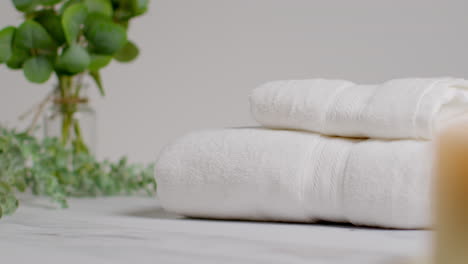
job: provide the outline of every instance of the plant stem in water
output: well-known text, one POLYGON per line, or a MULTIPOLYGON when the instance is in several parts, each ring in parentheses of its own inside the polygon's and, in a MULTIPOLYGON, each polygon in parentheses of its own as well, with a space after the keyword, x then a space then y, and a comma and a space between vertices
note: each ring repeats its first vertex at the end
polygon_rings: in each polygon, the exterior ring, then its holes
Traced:
POLYGON ((61 100, 59 109, 61 116, 62 120, 61 133, 61 141, 64 146, 71 144, 75 152, 83 152, 88 153, 88 148, 84 142, 82 136, 81 129, 79 124, 79 120, 76 119, 75 116, 77 109, 77 102, 70 101, 70 99, 76 99, 79 95, 81 87, 81 83, 74 83, 74 77, 70 76, 59 76, 59 91, 61 100))

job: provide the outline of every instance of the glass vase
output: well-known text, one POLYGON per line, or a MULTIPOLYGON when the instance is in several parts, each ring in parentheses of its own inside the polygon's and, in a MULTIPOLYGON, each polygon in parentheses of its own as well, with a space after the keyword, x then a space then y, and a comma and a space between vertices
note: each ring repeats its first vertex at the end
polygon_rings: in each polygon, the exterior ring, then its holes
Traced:
POLYGON ((93 108, 89 105, 87 97, 69 97, 65 98, 58 96, 53 98, 53 102, 51 106, 45 114, 44 121, 44 137, 56 137, 60 139, 63 145, 70 147, 76 152, 84 152, 92 154, 96 154, 96 114, 93 108))

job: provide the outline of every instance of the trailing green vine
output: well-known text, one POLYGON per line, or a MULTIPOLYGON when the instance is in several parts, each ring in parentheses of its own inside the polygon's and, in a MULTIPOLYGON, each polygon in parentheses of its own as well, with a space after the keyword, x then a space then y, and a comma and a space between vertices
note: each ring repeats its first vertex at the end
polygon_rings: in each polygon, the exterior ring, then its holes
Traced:
POLYGON ((58 138, 47 138, 40 140, 26 133, 0 127, 0 216, 11 214, 16 210, 19 204, 17 197, 18 192, 32 191, 33 194, 49 197, 63 208, 67 207, 67 198, 81 196, 103 196, 123 194, 131 194, 136 192, 145 191, 150 195, 156 192, 156 183, 154 179, 154 165, 145 166, 128 163, 127 159, 123 158, 114 163, 107 160, 100 162, 92 155, 86 152, 75 152, 72 146, 64 146, 58 138))

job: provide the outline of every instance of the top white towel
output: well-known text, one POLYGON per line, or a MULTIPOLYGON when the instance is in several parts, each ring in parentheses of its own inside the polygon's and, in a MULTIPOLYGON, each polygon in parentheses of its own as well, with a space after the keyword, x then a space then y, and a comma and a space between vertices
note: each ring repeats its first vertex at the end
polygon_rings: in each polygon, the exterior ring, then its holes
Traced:
POLYGON ((267 83, 253 90, 250 99, 253 117, 264 126, 272 128, 307 130, 327 135, 337 136, 391 139, 429 139, 445 124, 468 112, 468 80, 450 78, 420 79, 398 79, 389 81, 380 85, 357 85, 349 81, 316 79, 305 80, 276 81, 267 83))

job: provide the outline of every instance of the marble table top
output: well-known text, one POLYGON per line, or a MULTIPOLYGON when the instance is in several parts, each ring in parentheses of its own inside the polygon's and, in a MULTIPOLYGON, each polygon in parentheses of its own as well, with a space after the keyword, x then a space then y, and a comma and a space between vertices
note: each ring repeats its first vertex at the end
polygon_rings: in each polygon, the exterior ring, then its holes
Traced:
POLYGON ((407 231, 360 228, 344 225, 320 224, 295 224, 188 219, 164 212, 155 198, 129 197, 100 198, 96 199, 71 199, 69 209, 56 209, 41 199, 28 197, 22 200, 21 206, 15 214, 0 219, 0 263, 7 263, 89 264, 124 263, 218 263, 308 263, 333 264, 337 263, 358 264, 374 263, 379 264, 406 263, 409 259, 427 254, 431 235, 430 231, 407 231))

